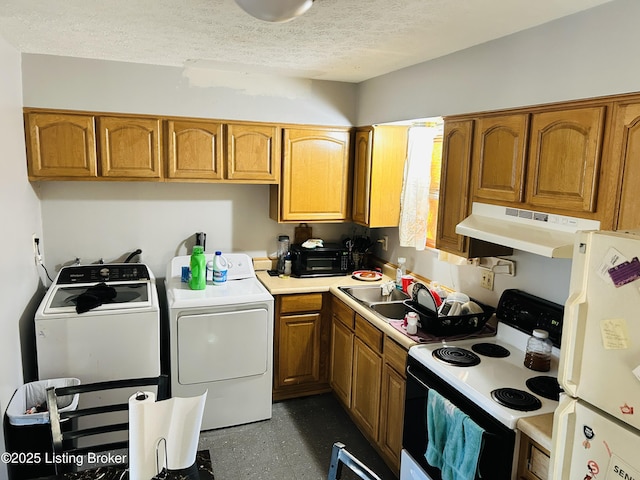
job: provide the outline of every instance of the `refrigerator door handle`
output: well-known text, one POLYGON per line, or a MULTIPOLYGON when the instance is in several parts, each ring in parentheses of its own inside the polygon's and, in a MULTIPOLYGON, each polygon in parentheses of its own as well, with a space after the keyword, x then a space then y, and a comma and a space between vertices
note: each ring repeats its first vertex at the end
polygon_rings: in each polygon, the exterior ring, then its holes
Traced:
POLYGON ((567 397, 561 399, 560 403, 554 414, 552 438, 553 438, 553 447, 551 451, 549 480, 562 480, 568 478, 571 469, 573 445, 573 433, 575 430, 575 401, 567 397))
POLYGON ((565 307, 563 335, 563 340, 561 352, 561 359, 559 367, 559 380, 566 393, 573 397, 577 397, 577 390, 580 376, 584 342, 580 340, 585 337, 584 336, 588 306, 585 299, 578 297, 570 297, 565 307))

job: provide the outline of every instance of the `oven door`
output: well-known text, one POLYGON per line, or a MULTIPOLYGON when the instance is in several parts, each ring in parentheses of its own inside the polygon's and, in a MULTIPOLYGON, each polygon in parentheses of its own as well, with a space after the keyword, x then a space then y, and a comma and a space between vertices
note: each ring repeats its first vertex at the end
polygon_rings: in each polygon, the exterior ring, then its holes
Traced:
POLYGON ((425 458, 428 440, 427 423, 427 398, 429 389, 433 389, 467 415, 484 430, 483 443, 475 479, 508 480, 512 478, 516 433, 489 415, 479 407, 412 357, 408 356, 403 437, 403 447, 406 451, 421 468, 426 473, 426 477, 414 477, 432 480, 442 480, 440 470, 430 465, 425 458))

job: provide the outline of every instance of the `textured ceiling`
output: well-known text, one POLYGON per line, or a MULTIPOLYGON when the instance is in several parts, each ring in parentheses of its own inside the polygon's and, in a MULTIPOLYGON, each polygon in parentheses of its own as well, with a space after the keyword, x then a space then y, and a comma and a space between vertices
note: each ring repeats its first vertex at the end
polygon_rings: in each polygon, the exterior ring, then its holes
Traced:
POLYGON ((605 3, 609 0, 317 0, 306 14, 288 23, 274 24, 251 18, 231 0, 0 0, 0 35, 22 52, 174 66, 197 66, 205 68, 287 75, 326 80, 357 82, 491 40, 605 3))

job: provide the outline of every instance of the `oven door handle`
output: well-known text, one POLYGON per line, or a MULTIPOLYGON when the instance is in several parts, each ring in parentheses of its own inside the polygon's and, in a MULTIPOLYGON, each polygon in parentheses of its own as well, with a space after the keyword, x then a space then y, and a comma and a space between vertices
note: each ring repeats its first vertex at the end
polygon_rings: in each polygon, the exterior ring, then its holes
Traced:
POLYGON ((406 370, 408 375, 410 376, 427 390, 431 389, 433 387, 429 387, 423 380, 419 378, 417 370, 414 374, 411 365, 407 365, 407 366, 406 370))

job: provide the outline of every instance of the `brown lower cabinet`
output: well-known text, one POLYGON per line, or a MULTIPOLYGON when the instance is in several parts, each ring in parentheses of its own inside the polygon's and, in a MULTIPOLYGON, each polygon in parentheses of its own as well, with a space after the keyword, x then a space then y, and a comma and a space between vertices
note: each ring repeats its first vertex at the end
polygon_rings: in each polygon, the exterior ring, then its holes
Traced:
POLYGON ((539 444, 527 436, 523 434, 521 438, 519 459, 518 464, 518 480, 547 480, 549 472, 550 458, 550 452, 539 444))
POLYGON ((328 311, 328 293, 310 293, 305 294, 278 295, 275 300, 274 365, 274 374, 273 397, 274 401, 326 392, 330 391, 328 376, 328 355, 330 340, 330 327, 328 311))
POLYGON ((379 452, 388 465, 398 474, 399 470, 404 406, 406 350, 338 299, 332 296, 330 383, 335 395, 339 399, 358 427, 379 452))

